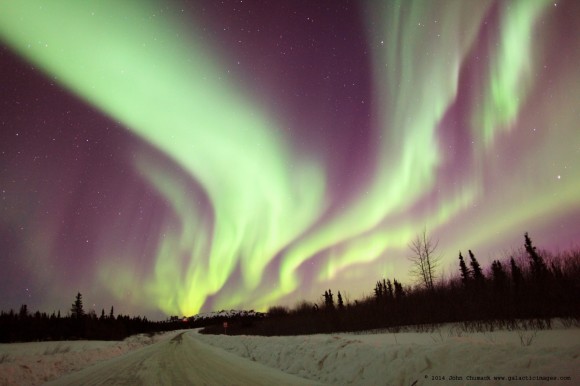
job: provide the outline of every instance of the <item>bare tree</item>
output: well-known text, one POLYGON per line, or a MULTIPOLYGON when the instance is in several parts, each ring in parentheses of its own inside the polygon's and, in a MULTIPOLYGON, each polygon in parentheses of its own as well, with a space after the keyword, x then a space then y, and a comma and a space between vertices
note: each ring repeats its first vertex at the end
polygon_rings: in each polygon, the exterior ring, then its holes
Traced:
POLYGON ((429 290, 433 290, 436 277, 436 271, 439 265, 440 260, 440 256, 436 255, 436 250, 438 245, 438 241, 434 242, 427 234, 426 228, 422 233, 417 235, 415 240, 414 240, 408 245, 414 255, 408 258, 412 263, 411 274, 417 281, 421 283, 429 290))

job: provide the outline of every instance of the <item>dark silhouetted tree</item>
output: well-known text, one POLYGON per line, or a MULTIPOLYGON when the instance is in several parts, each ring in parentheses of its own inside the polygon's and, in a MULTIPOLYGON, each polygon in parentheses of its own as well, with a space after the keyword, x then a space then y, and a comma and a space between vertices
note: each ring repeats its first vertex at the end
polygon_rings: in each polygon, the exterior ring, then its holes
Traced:
POLYGON ((381 281, 377 281, 374 289, 375 299, 377 302, 378 303, 382 301, 384 299, 385 295, 386 289, 382 282, 381 281))
POLYGON ((81 319, 85 314, 83 307, 82 298, 82 296, 79 291, 76 296, 75 301, 72 305, 71 310, 71 317, 75 319, 81 319))
POLYGON ((532 242, 527 232, 525 234, 525 242, 524 246, 530 260, 530 266, 533 279, 537 283, 538 283, 544 280, 548 273, 548 269, 542 257, 538 253, 535 246, 533 246, 532 242))
POLYGON ((467 285, 468 282, 470 278, 470 272, 466 265, 463 257, 460 251, 459 253, 459 262, 461 278, 463 285, 467 285))
POLYGON ((393 300, 394 298, 394 293, 393 286, 390 280, 391 279, 387 279, 386 283, 387 293, 388 299, 393 300))
POLYGON ((340 292, 340 290, 337 295, 338 307, 341 310, 345 309, 344 308, 344 304, 342 296, 340 292))
POLYGON ((416 236, 416 239, 409 244, 409 247, 414 255, 408 258, 412 263, 411 274, 416 280, 425 286, 429 290, 433 290, 436 277, 436 273, 439 263, 440 257, 435 254, 438 244, 437 242, 433 242, 425 229, 422 234, 416 236))
POLYGON ((27 305, 26 304, 22 304, 20 308, 19 315, 20 320, 25 319, 29 316, 27 305))
POLYGON ((332 291, 329 289, 327 292, 326 290, 324 294, 325 304, 325 308, 329 310, 332 309, 334 309, 334 301, 332 291))
POLYGON ((402 299, 404 295, 404 290, 401 283, 399 283, 395 278, 393 282, 394 284, 394 285, 395 298, 398 300, 402 299))
POLYGON ((112 305, 111 307, 109 317, 110 319, 114 319, 114 309, 112 305))
POLYGON ((473 276, 474 280, 477 282, 481 282, 484 280, 484 276, 480 265, 476 259, 472 251, 470 249, 469 252, 471 269, 473 276))

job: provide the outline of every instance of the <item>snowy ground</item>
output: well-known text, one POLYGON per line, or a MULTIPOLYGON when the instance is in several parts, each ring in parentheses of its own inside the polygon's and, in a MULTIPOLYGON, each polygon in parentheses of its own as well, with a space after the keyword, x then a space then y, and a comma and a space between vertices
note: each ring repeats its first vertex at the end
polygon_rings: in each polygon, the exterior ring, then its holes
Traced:
POLYGON ((145 335, 136 335, 128 338, 123 341, 71 341, 0 344, 0 385, 39 385, 68 373, 77 371, 107 359, 113 358, 159 341, 167 340, 174 336, 176 332, 171 332, 150 337, 145 335))
MULTIPOLYGON (((186 333, 185 338, 204 343, 229 352, 223 353, 224 358, 234 354, 251 361, 314 381, 334 385, 482 385, 580 385, 580 329, 557 327, 551 330, 533 331, 499 331, 484 333, 466 333, 454 326, 445 326, 428 333, 401 332, 397 333, 339 334, 286 337, 222 336, 201 335, 194 331, 186 333), (502 381, 493 377, 506 377, 502 381), (514 377, 524 377, 514 381, 514 377)), ((179 331, 151 338, 144 336, 132 337, 122 342, 49 342, 0 345, 0 385, 37 385, 64 375, 90 366, 98 362, 105 363, 108 358, 119 357, 117 361, 144 350, 153 351, 153 346, 145 348, 155 342, 160 348, 168 346, 161 343, 175 337, 179 331)), ((188 347, 202 347, 191 342, 188 347)))
POLYGON ((287 337, 221 336, 197 335, 199 340, 274 368, 309 379, 332 385, 468 385, 575 385, 580 384, 580 328, 567 329, 560 326, 551 330, 533 331, 500 331, 484 333, 464 333, 455 326, 444 326, 429 333, 412 333, 342 334, 287 337), (515 377, 524 377, 519 380, 511 380, 515 377), (494 376, 506 378, 494 380, 494 376))

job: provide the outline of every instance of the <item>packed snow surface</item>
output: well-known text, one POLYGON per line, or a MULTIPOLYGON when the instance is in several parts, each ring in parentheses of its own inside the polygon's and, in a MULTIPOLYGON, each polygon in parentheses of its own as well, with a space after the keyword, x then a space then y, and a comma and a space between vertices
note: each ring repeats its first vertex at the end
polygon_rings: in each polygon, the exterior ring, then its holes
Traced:
POLYGON ((407 332, 391 333, 344 334, 279 337, 197 335, 197 339, 274 368, 309 379, 332 385, 518 385, 573 385, 580 384, 580 329, 557 328, 552 330, 502 331, 479 333, 465 333, 457 326, 443 326, 426 333, 407 332))
POLYGON ((95 365, 72 374, 67 375, 46 384, 47 386, 134 385, 237 385, 268 386, 275 385, 298 386, 312 385, 317 383, 260 364, 203 343, 196 339, 193 333, 180 332, 169 341, 159 342, 124 355, 95 365))
MULTIPOLYGON (((154 337, 140 336, 132 337, 122 342, 52 342, 9 344, 0 344, 0 385, 38 385, 54 379, 54 384, 76 384, 80 382, 92 384, 116 384, 110 379, 118 379, 119 374, 137 377, 147 375, 151 381, 163 382, 165 372, 187 379, 195 379, 202 371, 194 365, 201 358, 210 358, 210 363, 202 366, 219 366, 221 375, 231 377, 232 373, 241 375, 232 384, 250 384, 242 380, 255 375, 264 379, 282 379, 279 384, 384 385, 573 385, 580 384, 580 329, 559 327, 550 330, 502 331, 479 333, 466 333, 456 326, 442 326, 423 333, 409 332, 375 332, 363 334, 342 334, 277 337, 202 335, 196 331, 174 332, 154 337), (183 344, 177 345, 175 341, 180 333, 183 344), (284 379, 282 372, 287 373, 289 377, 284 379)), ((208 374, 211 380, 205 384, 223 384, 208 374)))

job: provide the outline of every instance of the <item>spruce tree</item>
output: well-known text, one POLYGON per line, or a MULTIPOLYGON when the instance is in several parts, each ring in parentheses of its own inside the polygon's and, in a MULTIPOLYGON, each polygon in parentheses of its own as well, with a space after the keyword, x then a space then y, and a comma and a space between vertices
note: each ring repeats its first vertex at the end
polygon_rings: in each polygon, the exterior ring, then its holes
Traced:
POLYGON ((532 242, 527 232, 525 234, 525 242, 524 246, 530 260, 530 266, 533 279, 537 283, 543 280, 546 276, 548 272, 547 267, 542 258, 538 253, 535 246, 533 246, 532 242))
POLYGON ((382 285, 381 281, 377 281, 374 291, 375 295, 375 299, 377 302, 378 303, 382 299, 384 291, 383 285, 382 285))
POLYGON ((344 305, 342 296, 339 290, 337 297, 338 304, 338 308, 341 310, 344 309, 344 305))
POLYGON ((472 266, 472 271, 473 277, 476 282, 480 282, 483 281, 484 277, 482 270, 482 269, 471 250, 469 250, 470 262, 471 268, 472 266))
POLYGON ((461 280, 464 286, 467 285, 468 282, 470 278, 470 272, 466 265, 463 257, 461 251, 459 253, 459 263, 461 276, 461 280))
POLYGON ((71 310, 71 317, 77 319, 84 317, 85 313, 83 308, 82 297, 81 293, 79 292, 76 297, 75 301, 72 305, 71 310))
POLYGON ((26 304, 22 304, 19 312, 19 316, 20 320, 27 318, 29 315, 28 311, 27 306, 26 304))
POLYGON ((402 299, 402 298, 404 295, 404 291, 401 283, 399 283, 395 278, 393 282, 394 284, 395 292, 395 296, 397 300, 402 299))
POLYGON ((334 309, 334 302, 333 295, 330 289, 327 292, 326 290, 324 294, 325 302, 325 307, 327 310, 334 309))
POLYGON ((334 300, 333 295, 330 289, 328 291, 329 300, 329 304, 328 305, 330 309, 334 309, 334 300))
POLYGON ((386 282, 387 288, 388 299, 392 300, 394 299, 394 295, 393 286, 389 278, 386 282))

